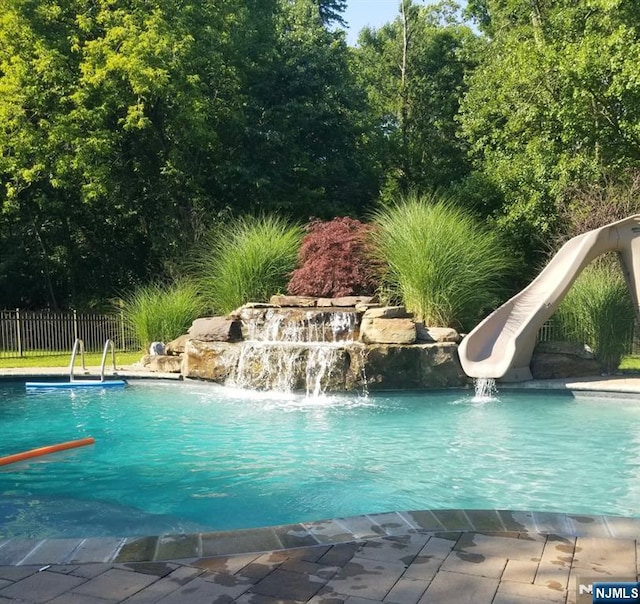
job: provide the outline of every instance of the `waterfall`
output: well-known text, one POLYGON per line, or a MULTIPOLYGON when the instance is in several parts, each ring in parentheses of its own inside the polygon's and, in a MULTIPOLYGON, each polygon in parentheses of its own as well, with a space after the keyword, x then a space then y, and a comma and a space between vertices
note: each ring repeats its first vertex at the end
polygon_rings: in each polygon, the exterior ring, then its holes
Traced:
POLYGON ((362 348, 355 341, 357 314, 352 311, 295 309, 285 312, 281 309, 269 309, 264 313, 243 319, 243 325, 246 335, 235 372, 229 382, 236 387, 286 392, 305 391, 308 397, 318 397, 333 386, 331 382, 343 378, 350 362, 350 355, 362 348))
POLYGON ((477 378, 474 380, 475 394, 473 401, 476 402, 486 402, 497 399, 497 390, 495 378, 477 378))

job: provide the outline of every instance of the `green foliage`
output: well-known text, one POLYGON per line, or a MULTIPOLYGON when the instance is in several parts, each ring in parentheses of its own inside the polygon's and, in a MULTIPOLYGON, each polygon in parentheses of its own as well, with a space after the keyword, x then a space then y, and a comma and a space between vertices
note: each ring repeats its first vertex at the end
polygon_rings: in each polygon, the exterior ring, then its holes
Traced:
POLYGON ((619 366, 619 369, 624 372, 632 373, 636 373, 640 372, 640 357, 628 355, 623 357, 619 366))
MULTIPOLYGON (((59 354, 45 354, 39 351, 36 355, 30 356, 28 352, 23 357, 9 358, 4 358, 0 357, 0 369, 17 368, 32 368, 69 367, 69 353, 59 354)), ((140 352, 131 352, 115 351, 116 366, 120 367, 133 364, 140 360, 140 352)), ((101 367, 103 352, 99 353, 85 353, 85 365, 88 367, 101 367)), ((76 361, 76 367, 80 366, 79 355, 76 361)))
POLYGON ((234 158, 240 169, 230 173, 225 184, 232 193, 235 213, 284 211, 288 215, 306 222, 310 217, 329 219, 336 215, 360 213, 377 193, 375 174, 366 153, 368 146, 365 124, 365 100, 349 67, 348 52, 343 31, 329 31, 323 21, 327 16, 325 9, 335 14, 342 3, 338 1, 289 0, 281 2, 273 18, 273 29, 268 47, 264 47, 249 76, 244 123, 239 154, 234 158))
POLYGON ((480 25, 481 35, 462 20, 458 6, 448 0, 435 5, 401 0, 397 19, 377 30, 364 29, 356 48, 348 48, 340 25, 346 0, 224 0, 193 2, 178 0, 2 0, 0 10, 0 307, 88 307, 149 279, 174 277, 179 260, 222 216, 261 212, 279 213, 306 222, 312 217, 365 216, 377 197, 388 203, 409 191, 443 190, 506 234, 529 266, 535 266, 567 223, 565 209, 578 213, 595 187, 619 186, 640 167, 640 4, 633 0, 559 0, 551 2, 512 0, 468 0, 467 11, 480 25))
POLYGON ((225 159, 219 143, 232 122, 231 109, 241 106, 237 71, 233 66, 235 38, 214 33, 232 30, 245 21, 241 2, 192 3, 183 10, 180 2, 153 0, 145 4, 124 0, 93 2, 89 8, 84 0, 49 1, 9 0, 0 4, 0 243, 17 243, 7 265, 0 267, 12 286, 10 290, 21 305, 82 306, 146 278, 151 274, 161 274, 183 244, 191 239, 203 212, 217 209, 209 196, 211 167, 225 159))
POLYGON ((386 268, 383 278, 386 290, 415 314, 416 318, 431 326, 449 326, 468 331, 488 311, 495 307, 505 292, 505 284, 513 265, 508 252, 495 234, 484 229, 469 213, 434 195, 429 197, 410 195, 394 205, 378 210, 374 217, 377 228, 373 233, 377 256, 386 268))
POLYGON ((202 298, 194 284, 185 280, 168 285, 161 283, 154 283, 140 287, 124 295, 122 301, 122 310, 125 321, 146 349, 154 341, 168 342, 185 333, 195 319, 202 315, 205 308, 202 298))
POLYGON ((630 167, 638 167, 640 158, 640 81, 637 68, 640 57, 640 5, 633 0, 562 0, 551 2, 522 2, 518 0, 474 0, 468 7, 491 37, 478 68, 468 79, 469 89, 462 102, 461 122, 464 134, 471 147, 476 169, 499 187, 505 199, 505 207, 495 213, 500 226, 509 232, 533 262, 558 228, 558 205, 577 189, 610 177, 617 178, 630 167))
POLYGON ((222 214, 277 210, 300 218, 359 212, 375 194, 377 185, 364 155, 363 96, 358 90, 348 66, 348 52, 343 32, 330 30, 328 24, 339 22, 344 0, 226 0, 185 3, 179 0, 98 0, 89 4, 84 0, 7 0, 0 3, 0 246, 8 252, 0 259, 0 306, 85 307, 154 276, 170 277, 183 254, 222 214))
POLYGON ((223 223, 212 230, 197 259, 195 269, 202 294, 208 306, 213 312, 225 314, 248 302, 267 302, 272 295, 285 290, 289 278, 296 265, 297 256, 304 229, 297 225, 292 225, 282 218, 270 214, 259 217, 246 216, 223 223))
POLYGON ((347 0, 316 0, 318 5, 319 13, 323 23, 329 25, 335 22, 336 24, 345 25, 345 23, 342 14, 346 8, 347 0))
POLYGON ((302 241, 298 256, 298 267, 293 272, 287 288, 289 293, 302 296, 334 297, 360 295, 371 295, 377 288, 376 270, 368 256, 370 226, 348 217, 336 217, 332 221, 324 222, 316 220, 305 226, 306 233, 302 241))
POLYGON ((420 6, 409 0, 400 3, 400 15, 392 22, 377 30, 365 29, 360 35, 358 48, 353 50, 354 65, 360 84, 367 91, 374 137, 376 158, 383 171, 383 198, 392 199, 411 190, 427 191, 448 186, 466 175, 470 167, 467 157, 467 145, 459 135, 460 127, 456 119, 461 97, 466 87, 465 79, 475 66, 481 42, 471 29, 458 20, 456 4, 443 2, 435 6, 420 6))
POLYGON ((627 285, 620 269, 612 260, 605 258, 588 266, 575 281, 555 314, 563 335, 567 340, 585 343, 590 347, 607 372, 614 372, 618 367, 632 336, 634 321, 634 311, 627 285))
POLYGON ((562 200, 559 207, 559 211, 562 225, 559 235, 560 244, 573 237, 608 224, 640 213, 640 170, 630 170, 617 175, 615 179, 606 179, 601 182, 587 183, 572 190, 566 200, 562 200))

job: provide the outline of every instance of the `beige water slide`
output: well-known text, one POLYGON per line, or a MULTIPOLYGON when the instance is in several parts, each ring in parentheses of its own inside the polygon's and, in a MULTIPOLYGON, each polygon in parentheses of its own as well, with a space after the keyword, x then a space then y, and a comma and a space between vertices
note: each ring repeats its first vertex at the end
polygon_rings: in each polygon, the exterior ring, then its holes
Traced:
POLYGON ((480 322, 461 342, 459 352, 462 367, 468 376, 476 378, 494 378, 506 382, 517 382, 532 379, 529 366, 536 342, 538 330, 552 315, 581 271, 594 259, 604 253, 612 251, 618 252, 637 315, 639 310, 640 288, 640 213, 578 236, 566 242, 541 272, 529 285, 480 322))

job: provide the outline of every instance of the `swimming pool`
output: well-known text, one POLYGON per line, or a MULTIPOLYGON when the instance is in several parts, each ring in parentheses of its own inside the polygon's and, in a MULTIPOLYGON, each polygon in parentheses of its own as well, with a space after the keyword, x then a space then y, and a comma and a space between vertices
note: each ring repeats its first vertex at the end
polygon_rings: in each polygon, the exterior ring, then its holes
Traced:
POLYGON ((398 510, 437 508, 512 509, 640 516, 640 402, 554 394, 502 393, 497 400, 479 404, 466 392, 386 394, 310 399, 236 391, 201 383, 134 382, 124 390, 24 392, 24 384, 0 385, 0 456, 44 445, 91 436, 96 444, 0 468, 0 537, 45 537, 120 536, 244 528, 398 510))

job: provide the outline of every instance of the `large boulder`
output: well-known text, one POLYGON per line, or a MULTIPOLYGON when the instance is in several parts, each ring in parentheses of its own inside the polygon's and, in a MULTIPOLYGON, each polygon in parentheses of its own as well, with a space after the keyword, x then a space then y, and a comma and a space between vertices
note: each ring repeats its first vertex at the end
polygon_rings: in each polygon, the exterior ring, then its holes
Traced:
POLYGON ((409 313, 404 306, 386 306, 382 307, 370 307, 364 312, 363 319, 384 319, 407 318, 412 318, 412 313, 409 313))
POLYGON ((587 377, 601 374, 602 370, 600 363, 596 360, 591 350, 586 345, 568 342, 553 341, 539 343, 534 351, 530 366, 531 372, 534 379, 549 379, 566 378, 587 377))
POLYGON ((368 345, 364 369, 369 390, 389 390, 460 387, 467 384, 468 379, 464 373, 459 362, 456 343, 440 343, 434 344, 399 345, 368 345))
POLYGON ((140 364, 147 370, 152 372, 171 373, 181 373, 181 357, 174 355, 153 355, 149 354, 142 357, 140 364))
POLYGON ((313 297, 280 295, 272 295, 269 301, 271 305, 282 307, 313 307, 317 305, 317 299, 313 297))
POLYGON ((427 327, 421 322, 416 322, 417 341, 420 342, 432 343, 441 342, 452 342, 459 343, 462 339, 459 333, 455 329, 447 327, 427 327))
POLYGON ((373 309, 366 311, 361 323, 360 330, 360 340, 367 344, 413 344, 416 340, 416 326, 412 319, 408 318, 368 318, 367 314, 372 312, 372 310, 385 310, 383 309, 373 309))
POLYGON ((192 339, 207 342, 234 342, 242 340, 242 335, 241 322, 236 318, 216 317, 211 317, 199 318, 194 321, 188 331, 189 338, 192 339))
POLYGON ((348 307, 355 307, 360 304, 365 305, 369 304, 375 299, 371 296, 342 296, 344 297, 324 298, 317 298, 317 307, 339 307, 343 308, 348 307))
POLYGON ((459 360, 457 343, 451 342, 439 342, 435 344, 419 345, 420 353, 420 376, 421 388, 444 388, 465 386, 469 383, 469 379, 464 372, 459 360))
POLYGON ((188 334, 184 334, 166 344, 165 351, 167 355, 179 355, 184 353, 185 346, 186 342, 192 337, 188 334))
POLYGON ((188 340, 185 346, 185 350, 182 361, 182 373, 184 377, 207 380, 223 383, 234 373, 239 361, 241 345, 224 342, 204 342, 196 340, 188 340))

